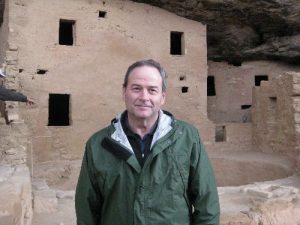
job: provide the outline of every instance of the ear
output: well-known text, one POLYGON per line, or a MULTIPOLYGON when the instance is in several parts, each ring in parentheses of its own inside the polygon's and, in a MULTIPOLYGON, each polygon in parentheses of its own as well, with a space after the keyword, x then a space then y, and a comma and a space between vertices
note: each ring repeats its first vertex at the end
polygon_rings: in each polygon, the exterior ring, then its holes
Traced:
POLYGON ((124 87, 122 87, 122 99, 125 100, 125 96, 126 88, 124 87))
POLYGON ((162 106, 165 102, 166 96, 166 92, 162 92, 162 95, 161 104, 162 106))

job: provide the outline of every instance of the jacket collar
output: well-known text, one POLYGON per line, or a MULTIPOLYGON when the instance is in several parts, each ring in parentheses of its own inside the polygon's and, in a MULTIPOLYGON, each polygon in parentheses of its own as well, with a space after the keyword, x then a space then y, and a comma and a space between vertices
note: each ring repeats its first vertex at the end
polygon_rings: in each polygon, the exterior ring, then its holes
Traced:
MULTIPOLYGON (((126 161, 133 168, 139 173, 140 173, 142 169, 136 158, 129 142, 126 135, 123 130, 121 123, 121 113, 112 121, 112 133, 110 138, 106 137, 102 141, 101 145, 106 149, 117 157, 122 159, 126 161)), ((175 121, 176 121, 170 113, 161 110, 160 113, 157 128, 154 134, 153 139, 151 144, 151 148, 157 142, 168 136, 175 125, 175 121)), ((173 141, 168 139, 168 142, 163 142, 163 146, 161 146, 152 154, 152 158, 164 149, 166 144, 168 145, 173 141)))
MULTIPOLYGON (((157 128, 154 134, 153 139, 151 144, 151 148, 157 140, 161 139, 163 137, 172 129, 172 125, 175 120, 172 114, 166 111, 160 110, 159 114, 159 118, 157 128)), ((118 114, 116 118, 112 120, 112 124, 116 130, 112 133, 111 138, 113 139, 121 144, 131 151, 133 154, 133 150, 122 127, 121 122, 121 118, 122 114, 118 114)))

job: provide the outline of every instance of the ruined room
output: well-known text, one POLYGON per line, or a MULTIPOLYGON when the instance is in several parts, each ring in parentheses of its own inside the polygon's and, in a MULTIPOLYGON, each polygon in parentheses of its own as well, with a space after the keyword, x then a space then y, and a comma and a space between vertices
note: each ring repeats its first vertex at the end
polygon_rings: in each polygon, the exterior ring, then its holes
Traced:
POLYGON ((122 98, 122 80, 128 65, 139 59, 156 59, 165 67, 168 77, 168 91, 165 109, 172 112, 176 117, 192 124, 198 129, 215 171, 221 207, 221 224, 292 225, 300 224, 300 147, 300 3, 294 0, 276 1, 224 1, 119 0, 0 0, 0 65, 6 76, 4 86, 16 90, 34 99, 35 105, 9 101, 1 103, 0 132, 0 225, 76 225, 74 195, 85 144, 89 136, 109 123, 113 117, 124 109, 122 98))

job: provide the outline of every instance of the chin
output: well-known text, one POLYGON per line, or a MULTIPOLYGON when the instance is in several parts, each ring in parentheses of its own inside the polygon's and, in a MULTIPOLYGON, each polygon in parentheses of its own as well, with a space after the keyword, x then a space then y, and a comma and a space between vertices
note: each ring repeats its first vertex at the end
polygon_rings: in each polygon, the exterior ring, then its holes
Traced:
POLYGON ((152 114, 149 112, 137 112, 133 114, 136 118, 146 118, 151 117, 152 114))

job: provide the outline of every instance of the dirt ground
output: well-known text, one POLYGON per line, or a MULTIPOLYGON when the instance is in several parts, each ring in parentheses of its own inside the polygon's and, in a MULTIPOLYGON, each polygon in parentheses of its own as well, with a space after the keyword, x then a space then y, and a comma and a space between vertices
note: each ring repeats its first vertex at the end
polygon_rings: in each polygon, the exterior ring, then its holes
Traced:
MULTIPOLYGON (((221 225, 227 225, 229 221, 232 224, 246 224, 242 221, 252 221, 256 218, 264 218, 260 213, 264 207, 269 204, 273 205, 273 202, 283 201, 283 204, 288 204, 290 208, 287 212, 281 211, 276 213, 283 213, 282 218, 288 212, 290 219, 292 214, 300 210, 300 176, 296 174, 286 178, 262 182, 255 182, 250 185, 218 187, 221 207, 221 225), (254 207, 258 209, 253 211, 254 207)), ((41 163, 34 168, 33 190, 34 196, 41 197, 43 202, 44 195, 38 195, 39 191, 44 191, 52 193, 50 200, 46 197, 45 204, 40 208, 46 212, 40 212, 34 207, 34 211, 32 225, 76 225, 76 219, 74 202, 75 190, 81 163, 81 160, 69 161, 41 163), (51 210, 53 206, 52 200, 55 200, 55 211, 51 210)), ((252 224, 258 224, 267 225, 268 223, 264 221, 257 221, 252 224)), ((279 222, 273 221, 275 225, 284 225, 279 222)), ((281 160, 278 164, 286 162, 281 160)), ((259 161, 255 154, 256 161, 259 161)), ((236 158, 241 157, 237 154, 236 158)), ((268 210, 272 211, 273 209, 268 210)))
POLYGON ((58 202, 58 208, 57 212, 49 213, 34 213, 33 218, 32 225, 76 225, 76 218, 75 213, 74 200, 70 199, 59 199, 58 202))

